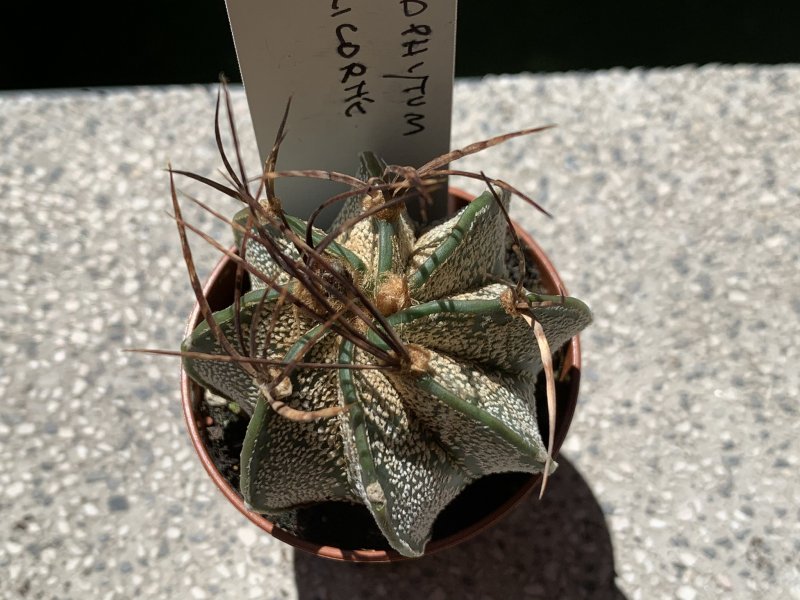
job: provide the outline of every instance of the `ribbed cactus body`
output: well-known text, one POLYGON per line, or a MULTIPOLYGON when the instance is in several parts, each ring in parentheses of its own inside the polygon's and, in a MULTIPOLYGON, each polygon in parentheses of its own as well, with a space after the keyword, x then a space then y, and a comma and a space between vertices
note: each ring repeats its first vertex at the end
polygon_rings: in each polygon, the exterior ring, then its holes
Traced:
MULTIPOLYGON (((271 408, 258 383, 236 363, 184 358, 186 370, 198 383, 238 403, 251 417, 241 457, 241 493, 254 511, 275 513, 311 503, 332 500, 364 503, 392 547, 406 556, 422 555, 436 516, 469 483, 487 474, 512 471, 541 473, 548 455, 537 427, 533 384, 542 364, 533 330, 508 301, 509 286, 495 282, 506 277, 506 222, 497 201, 488 191, 448 220, 419 235, 402 205, 381 211, 346 230, 326 250, 324 255, 370 299, 408 350, 411 360, 405 369, 363 369, 359 365, 380 365, 382 361, 282 300, 280 290, 270 289, 257 278, 252 278, 252 290, 242 297, 238 318, 246 345, 254 335, 256 354, 266 358, 344 365, 335 369, 296 368, 291 374, 291 394, 282 399, 289 406, 306 411, 336 406, 348 409, 333 417, 307 422, 285 419, 271 408)), ((591 321, 590 311, 580 300, 525 292, 535 319, 541 323, 551 348, 557 349, 591 321)), ((289 277, 260 244, 252 241, 246 247, 246 260, 298 297, 304 294, 302 283, 289 277)), ((184 341, 184 351, 220 354, 225 352, 204 322, 184 341)), ((377 194, 347 200, 337 222, 342 223, 383 200, 377 194)), ((230 340, 237 337, 232 306, 213 315, 230 340)), ((390 351, 382 337, 360 324, 375 347, 390 351)), ((367 176, 381 165, 368 153, 362 159, 367 176)), ((291 256, 294 250, 276 229, 270 231, 291 256)), ((293 231, 305 231, 303 221, 288 219, 293 231)), ((250 213, 246 208, 234 221, 243 224, 250 213)), ((324 232, 314 231, 315 243, 324 237, 324 232)))

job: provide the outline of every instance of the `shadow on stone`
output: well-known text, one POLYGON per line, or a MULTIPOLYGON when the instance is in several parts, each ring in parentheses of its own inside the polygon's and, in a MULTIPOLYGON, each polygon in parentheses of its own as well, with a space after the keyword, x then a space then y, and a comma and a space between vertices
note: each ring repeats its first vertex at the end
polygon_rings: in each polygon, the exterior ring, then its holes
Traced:
POLYGON ((613 548, 602 511, 587 483, 563 455, 559 457, 560 468, 549 483, 543 501, 537 501, 536 490, 503 520, 490 530, 456 547, 421 559, 391 564, 346 564, 317 558, 299 551, 295 553, 296 582, 299 600, 327 600, 367 598, 395 598, 418 597, 442 600, 448 598, 500 598, 626 600, 615 584, 613 548))

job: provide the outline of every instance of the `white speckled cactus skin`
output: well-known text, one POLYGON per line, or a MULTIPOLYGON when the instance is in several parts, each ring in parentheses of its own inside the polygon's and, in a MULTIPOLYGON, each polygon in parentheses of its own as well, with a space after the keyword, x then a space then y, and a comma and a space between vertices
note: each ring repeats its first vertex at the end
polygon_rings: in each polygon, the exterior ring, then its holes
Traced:
MULTIPOLYGON (((488 191, 450 219, 417 236, 404 207, 379 212, 344 231, 324 253, 383 312, 390 328, 416 358, 402 368, 364 369, 358 365, 381 365, 381 359, 321 325, 281 299, 280 289, 265 283, 269 279, 300 297, 304 287, 273 259, 261 244, 250 241, 245 257, 264 277, 251 277, 252 290, 241 298, 239 318, 246 345, 253 334, 259 357, 344 365, 336 369, 295 368, 290 376, 291 394, 282 400, 291 407, 305 411, 334 407, 346 408, 334 417, 305 422, 284 418, 271 408, 255 380, 236 363, 184 357, 186 371, 200 384, 238 403, 251 417, 241 457, 241 493, 254 511, 276 513, 314 502, 336 500, 366 504, 390 545, 404 556, 421 556, 437 515, 469 483, 487 474, 510 471, 541 472, 548 456, 537 427, 533 384, 542 364, 533 330, 504 298, 510 287, 495 281, 505 277, 507 223, 495 198, 488 191), (321 336, 300 356, 307 340, 319 332, 321 336), (251 330, 255 310, 265 311, 251 330)), ((591 321, 590 310, 579 300, 523 291, 535 319, 541 323, 551 348, 557 349, 591 321)), ((184 352, 225 353, 205 322, 183 344, 184 352)), ((377 195, 350 198, 342 208, 338 223, 383 200, 377 195)), ((233 307, 213 315, 230 340, 236 337, 233 307)), ((392 352, 376 328, 361 327, 374 346, 392 352)), ((367 176, 374 174, 375 157, 365 153, 361 160, 367 176)), ((273 231, 289 255, 299 258, 289 242, 273 231)), ((250 213, 246 208, 233 221, 245 224, 250 213)), ((304 228, 302 221, 290 220, 291 227, 304 228)))

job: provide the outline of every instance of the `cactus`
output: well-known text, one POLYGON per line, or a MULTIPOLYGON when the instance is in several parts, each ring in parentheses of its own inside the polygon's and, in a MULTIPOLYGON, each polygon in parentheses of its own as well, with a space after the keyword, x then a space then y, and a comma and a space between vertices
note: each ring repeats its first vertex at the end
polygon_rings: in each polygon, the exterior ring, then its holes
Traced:
POLYGON ((389 544, 404 556, 421 556, 437 514, 470 483, 487 474, 512 471, 535 473, 551 471, 550 456, 537 427, 533 384, 542 366, 542 337, 555 350, 591 322, 590 310, 578 299, 539 294, 509 280, 506 264, 509 192, 517 191, 506 183, 484 177, 488 190, 453 217, 422 232, 405 207, 410 198, 428 197, 431 181, 454 159, 510 137, 505 136, 443 156, 418 170, 388 166, 370 152, 362 153, 359 177, 317 172, 276 173, 277 142, 255 194, 250 190, 244 168, 232 169, 216 133, 230 181, 229 187, 183 171, 174 171, 200 180, 247 204, 231 221, 238 254, 201 234, 237 263, 237 280, 249 275, 250 291, 236 293, 232 307, 212 314, 203 299, 185 233, 196 228, 184 222, 173 183, 173 203, 192 282, 205 319, 183 343, 181 351, 186 372, 202 386, 236 403, 250 417, 241 457, 241 493, 251 510, 273 514, 311 503, 333 500, 365 504, 389 544), (285 214, 273 190, 273 179, 294 174, 340 180, 352 188, 328 202, 342 201, 342 209, 328 234, 313 225, 285 214))

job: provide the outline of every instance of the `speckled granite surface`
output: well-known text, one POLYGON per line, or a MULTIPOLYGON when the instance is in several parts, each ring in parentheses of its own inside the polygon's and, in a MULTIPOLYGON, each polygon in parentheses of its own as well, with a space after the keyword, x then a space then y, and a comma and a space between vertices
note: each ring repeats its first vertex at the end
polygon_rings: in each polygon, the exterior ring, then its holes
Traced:
MULTIPOLYGON (((800 598, 800 419, 800 300, 800 67, 694 69, 503 77, 456 84, 453 139, 456 146, 514 128, 556 122, 560 128, 462 161, 531 191, 557 216, 552 222, 519 208, 513 213, 549 252, 572 292, 593 306, 597 321, 584 336, 584 389, 559 470, 543 503, 531 499, 497 528, 459 548, 408 564, 360 567, 329 563, 296 553, 246 523, 212 486, 190 448, 179 410, 176 360, 123 354, 122 347, 177 347, 192 300, 168 206, 166 163, 211 174, 219 166, 212 140, 213 87, 0 94, 0 331, 0 598, 341 598, 392 597, 461 598, 800 598)), ((243 94, 235 92, 242 131, 248 130, 243 94)), ((224 230, 196 213, 192 219, 221 236, 224 230)), ((197 243, 197 254, 210 268, 215 256, 197 243)), ((245 146, 255 161, 253 138, 245 134, 245 146)))

